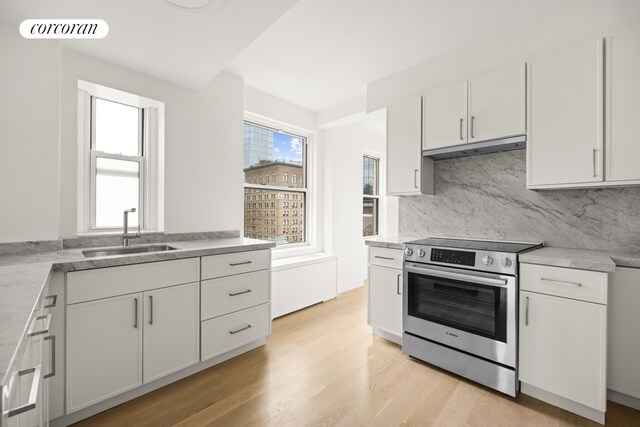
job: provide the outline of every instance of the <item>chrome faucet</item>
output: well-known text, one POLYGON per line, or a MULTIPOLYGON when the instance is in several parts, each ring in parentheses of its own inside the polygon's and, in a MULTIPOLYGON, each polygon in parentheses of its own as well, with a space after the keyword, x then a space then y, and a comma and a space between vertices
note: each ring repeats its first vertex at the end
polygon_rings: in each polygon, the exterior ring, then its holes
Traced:
POLYGON ((140 238, 140 220, 138 227, 138 232, 134 234, 130 234, 128 231, 128 213, 136 213, 136 208, 133 208, 124 210, 123 215, 123 228, 122 245, 126 247, 130 245, 130 238, 140 238))

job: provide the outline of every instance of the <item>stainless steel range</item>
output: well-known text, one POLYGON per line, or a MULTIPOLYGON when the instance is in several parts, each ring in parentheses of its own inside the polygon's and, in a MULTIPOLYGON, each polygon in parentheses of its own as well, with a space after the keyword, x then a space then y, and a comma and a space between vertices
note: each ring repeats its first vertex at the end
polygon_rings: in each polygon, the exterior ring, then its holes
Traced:
POLYGON ((517 360, 518 266, 518 254, 541 247, 541 244, 469 240, 446 238, 429 238, 405 244, 404 260, 403 327, 403 351, 407 354, 513 396, 518 392, 517 360))

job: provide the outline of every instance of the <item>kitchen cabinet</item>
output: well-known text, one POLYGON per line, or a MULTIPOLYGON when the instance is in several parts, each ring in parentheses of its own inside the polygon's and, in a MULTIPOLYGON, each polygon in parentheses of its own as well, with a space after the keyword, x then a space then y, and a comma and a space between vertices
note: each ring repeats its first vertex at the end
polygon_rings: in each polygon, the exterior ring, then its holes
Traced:
POLYGON ((519 327, 519 378, 522 383, 522 392, 601 423, 604 422, 606 406, 607 284, 607 273, 525 264, 521 264, 521 279, 519 327))
POLYGON ((387 195, 433 194, 433 160, 422 158, 422 96, 414 96, 399 100, 388 106, 387 113, 387 195))
POLYGON ((606 158, 605 178, 608 182, 620 184, 640 184, 640 134, 637 129, 637 121, 640 116, 640 58, 638 54, 640 48, 640 28, 613 36, 607 39, 606 56, 606 132, 606 158))
POLYGON ((114 297, 67 306, 67 380, 66 384, 67 414, 140 386, 143 381, 143 372, 142 357, 143 351, 142 292, 114 297))
POLYGON ((638 366, 640 359, 640 336, 637 332, 640 322, 640 311, 637 306, 640 301, 640 269, 617 267, 615 272, 609 274, 610 285, 609 290, 608 333, 607 381, 608 389, 615 392, 615 396, 609 396, 610 400, 629 405, 628 399, 621 400, 619 394, 636 399, 635 408, 640 400, 640 370, 638 366))
POLYGON ((529 92, 529 131, 527 145, 527 188, 563 188, 586 186, 603 183, 603 137, 604 133, 603 94, 603 44, 601 39, 585 43, 548 55, 533 60, 528 64, 529 92))
POLYGON ((475 78, 431 91, 423 95, 424 103, 424 132, 423 149, 433 149, 524 134, 526 130, 526 104, 525 100, 526 88, 525 66, 521 64, 515 64, 475 78))
POLYGON ((400 344, 402 333, 402 299, 403 277, 402 266, 403 252, 399 249, 393 249, 373 247, 369 247, 368 286, 368 323, 372 328, 374 334, 400 344))
POLYGON ((144 316, 143 339, 143 382, 146 383, 199 362, 199 324, 200 320, 199 287, 198 282, 183 285, 164 288, 143 293, 143 312, 144 316))

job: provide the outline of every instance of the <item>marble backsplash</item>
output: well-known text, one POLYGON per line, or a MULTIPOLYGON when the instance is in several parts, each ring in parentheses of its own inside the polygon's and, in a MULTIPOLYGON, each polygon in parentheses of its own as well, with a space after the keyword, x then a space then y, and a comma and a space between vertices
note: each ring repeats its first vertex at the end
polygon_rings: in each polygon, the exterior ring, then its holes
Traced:
POLYGON ((549 246, 628 252, 640 252, 640 187, 608 188, 601 189, 532 191, 526 189, 526 150, 514 151, 439 161, 435 162, 435 196, 402 196, 399 201, 399 235, 440 236, 542 242, 549 246))

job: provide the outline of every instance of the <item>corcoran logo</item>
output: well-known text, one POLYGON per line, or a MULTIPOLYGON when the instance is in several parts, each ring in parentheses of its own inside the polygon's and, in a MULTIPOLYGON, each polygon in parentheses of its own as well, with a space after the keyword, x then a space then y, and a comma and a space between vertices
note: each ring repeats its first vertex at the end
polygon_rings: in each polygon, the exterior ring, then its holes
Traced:
POLYGON ((458 338, 458 335, 451 333, 447 331, 445 331, 446 335, 451 336, 457 338, 458 338))
POLYGON ((100 39, 105 37, 109 31, 109 26, 104 20, 98 19, 25 19, 20 25, 19 29, 20 33, 24 38, 31 39, 100 39))

